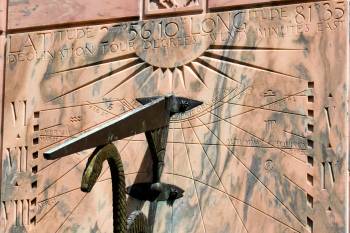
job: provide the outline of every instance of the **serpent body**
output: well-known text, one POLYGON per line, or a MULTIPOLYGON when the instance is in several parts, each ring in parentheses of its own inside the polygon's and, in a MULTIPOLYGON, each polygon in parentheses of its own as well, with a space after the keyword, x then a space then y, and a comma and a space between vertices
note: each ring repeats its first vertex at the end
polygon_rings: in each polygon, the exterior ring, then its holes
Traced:
POLYGON ((83 174, 81 185, 81 190, 84 192, 90 192, 92 189, 101 173, 104 161, 107 160, 110 168, 112 181, 113 211, 113 233, 149 233, 149 229, 146 216, 140 211, 135 211, 130 214, 129 218, 127 218, 126 193, 124 169, 120 155, 116 147, 112 144, 108 144, 106 145, 97 147, 89 158, 83 174))

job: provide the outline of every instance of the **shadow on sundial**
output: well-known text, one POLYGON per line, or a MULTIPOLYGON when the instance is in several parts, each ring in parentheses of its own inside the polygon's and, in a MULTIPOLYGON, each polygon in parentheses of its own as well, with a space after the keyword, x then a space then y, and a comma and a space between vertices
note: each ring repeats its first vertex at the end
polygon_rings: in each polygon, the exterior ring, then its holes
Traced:
POLYGON ((82 177, 81 188, 82 192, 90 192, 101 174, 104 161, 108 161, 112 180, 113 208, 113 218, 114 232, 119 232, 127 227, 129 232, 148 232, 149 227, 153 229, 153 225, 155 220, 156 206, 158 201, 165 201, 171 206, 176 199, 183 197, 184 190, 174 185, 164 183, 160 181, 164 166, 164 159, 167 143, 170 119, 172 115, 179 113, 183 113, 202 104, 202 102, 175 96, 169 95, 162 97, 161 96, 155 97, 141 98, 137 100, 143 105, 120 116, 94 128, 72 139, 68 140, 44 153, 44 157, 51 160, 63 157, 84 150, 96 147, 94 151, 88 160, 82 177), (152 169, 153 175, 152 182, 148 183, 136 183, 126 189, 125 184, 125 178, 122 160, 118 150, 112 142, 126 138, 141 133, 145 133, 149 146, 149 150, 152 156, 152 169), (126 211, 127 211, 126 192, 133 198, 143 201, 150 201, 150 226, 149 226, 145 215, 140 211, 132 211, 127 220, 126 211))

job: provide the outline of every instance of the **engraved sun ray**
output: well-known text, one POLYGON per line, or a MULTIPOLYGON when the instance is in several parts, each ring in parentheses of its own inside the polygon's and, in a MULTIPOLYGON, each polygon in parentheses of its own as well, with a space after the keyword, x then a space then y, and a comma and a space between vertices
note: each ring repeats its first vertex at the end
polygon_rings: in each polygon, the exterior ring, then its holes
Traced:
POLYGON ((223 50, 221 51, 230 50, 249 50, 256 51, 263 50, 270 51, 304 51, 308 49, 306 48, 290 48, 272 47, 260 47, 242 46, 223 45, 211 45, 207 51, 216 50, 223 50))
POLYGON ((179 71, 180 80, 184 88, 185 89, 186 89, 186 85, 184 71, 184 67, 182 66, 178 68, 175 69, 179 71))
POLYGON ((235 59, 229 57, 223 56, 218 55, 211 52, 205 52, 203 55, 203 57, 209 58, 213 59, 219 62, 229 63, 230 64, 237 65, 250 68, 256 70, 263 71, 280 75, 291 78, 303 80, 302 78, 298 77, 288 74, 277 71, 267 68, 260 66, 255 65, 235 59))
POLYGON ((193 76, 194 77, 204 86, 208 89, 208 87, 204 81, 204 79, 200 76, 195 68, 192 63, 187 64, 189 65, 184 66, 193 76))
POLYGON ((140 59, 136 59, 138 60, 132 61, 122 66, 117 69, 111 71, 107 73, 97 77, 90 81, 68 91, 53 98, 48 101, 48 103, 53 101, 70 94, 79 90, 90 85, 92 85, 105 79, 124 71, 131 69, 133 69, 139 65, 142 64, 142 60, 140 59))
POLYGON ((97 61, 92 63, 88 63, 80 66, 74 67, 67 69, 57 71, 47 74, 49 75, 53 75, 69 71, 74 71, 80 69, 87 68, 108 63, 112 63, 118 61, 130 59, 138 59, 138 56, 134 53, 130 53, 122 56, 115 57, 108 59, 100 61, 97 61))
POLYGON ((136 89, 139 90, 146 86, 151 79, 156 77, 152 77, 155 76, 159 70, 157 69, 153 69, 152 73, 147 77, 146 78, 142 84, 136 89))
POLYGON ((146 71, 150 71, 149 70, 148 68, 152 68, 151 66, 146 63, 142 63, 142 64, 143 65, 138 68, 131 74, 125 78, 120 82, 112 88, 106 92, 103 96, 105 96, 109 94, 113 91, 117 89, 122 85, 132 79, 136 77, 146 71))
POLYGON ((217 73, 222 76, 232 81, 234 81, 238 83, 242 83, 241 82, 231 77, 230 77, 223 72, 214 67, 207 62, 202 59, 199 58, 195 60, 197 61, 192 62, 198 64, 202 67, 205 68, 206 68, 212 71, 217 73))

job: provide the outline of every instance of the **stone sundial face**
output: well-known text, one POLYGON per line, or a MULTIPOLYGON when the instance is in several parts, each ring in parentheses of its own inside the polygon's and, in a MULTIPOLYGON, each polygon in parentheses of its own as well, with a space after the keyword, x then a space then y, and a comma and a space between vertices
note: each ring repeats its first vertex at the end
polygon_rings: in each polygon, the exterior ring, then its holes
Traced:
MULTIPOLYGON (((328 1, 328 5, 312 3, 231 11, 142 21, 80 27, 16 34, 11 35, 8 45, 5 88, 5 123, 3 183, 9 188, 2 189, 2 211, 23 207, 23 227, 12 223, 13 212, 7 214, 7 230, 12 228, 57 232, 110 232, 112 224, 111 186, 109 169, 106 164, 94 190, 87 194, 80 191, 81 176, 91 149, 52 161, 43 159, 42 153, 67 139, 76 137, 83 132, 140 106, 136 98, 173 94, 203 102, 200 106, 182 114, 176 114, 171 119, 162 180, 185 190, 183 198, 176 200, 172 206, 159 202, 154 210, 149 204, 128 197, 129 210, 140 209, 148 216, 155 232, 233 232, 237 233, 280 232, 343 232, 345 225, 345 179, 346 169, 345 116, 335 112, 339 107, 345 109, 347 83, 345 77, 346 58, 341 45, 347 43, 345 33, 345 5, 328 1), (12 202, 12 194, 19 198, 12 202)), ((152 178, 150 155, 145 136, 141 134, 115 142, 123 161, 128 186, 136 182, 149 182, 152 178)))

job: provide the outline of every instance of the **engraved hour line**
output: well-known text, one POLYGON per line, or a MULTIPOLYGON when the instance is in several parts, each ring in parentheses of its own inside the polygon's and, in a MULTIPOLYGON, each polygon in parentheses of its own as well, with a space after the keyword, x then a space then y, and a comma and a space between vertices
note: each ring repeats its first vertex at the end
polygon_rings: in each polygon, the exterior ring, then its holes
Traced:
MULTIPOLYGON (((203 181, 196 179, 194 180, 197 181, 197 182, 207 186, 219 192, 226 194, 230 197, 242 203, 268 217, 273 219, 283 225, 299 233, 301 233, 301 232, 291 226, 288 225, 275 217, 274 217, 252 205, 232 195, 221 190, 216 187, 212 186, 209 184, 203 182, 203 181)), ((191 178, 185 175, 175 173, 171 175, 173 175, 189 179, 191 179, 191 178)), ((169 173, 164 173, 167 174, 171 174, 169 173)))
POLYGON ((298 137, 305 139, 307 139, 307 137, 301 135, 295 134, 297 133, 287 131, 283 129, 284 132, 298 137))
MULTIPOLYGON (((298 150, 294 148, 290 148, 271 146, 261 146, 245 145, 229 144, 225 144, 228 146, 242 147, 251 148, 271 149, 283 149, 287 150, 292 149, 298 150)), ((146 140, 141 139, 137 139, 133 140, 129 139, 122 139, 119 141, 124 141, 139 142, 143 142, 146 140)), ((204 143, 203 141, 202 145, 212 146, 215 145, 221 145, 223 144, 215 143, 204 143)), ((186 142, 177 141, 172 141, 168 140, 168 143, 177 144, 183 144, 186 142)), ((191 142, 187 142, 185 143, 191 145, 196 145, 200 143, 197 143, 191 142)), ((188 129, 192 127, 184 127, 182 128, 176 128, 177 130, 184 129, 188 129)), ((199 126, 193 126, 195 128, 199 126)), ((208 125, 203 124, 206 126, 208 125)), ((203 126, 202 124, 201 126, 203 126)), ((172 128, 171 130, 173 130, 172 128)))
POLYGON ((42 136, 40 137, 44 137, 59 138, 66 138, 70 136, 62 135, 54 135, 40 134, 39 137, 42 136))
MULTIPOLYGON (((104 171, 101 173, 99 181, 103 176, 109 169, 107 166, 104 171)), ((125 146, 124 146, 120 152, 121 153, 125 150, 123 149, 127 149, 125 148, 129 145, 130 141, 128 142, 127 142, 125 146)), ((131 139, 136 137, 136 135, 132 136, 132 138, 131 139)))
POLYGON ((224 77, 225 77, 225 78, 230 80, 241 84, 241 82, 233 78, 228 76, 228 75, 214 67, 212 65, 205 61, 199 58, 197 59, 192 63, 198 64, 204 68, 209 69, 207 70, 212 70, 212 71, 217 73, 224 77))
POLYGON ((202 149, 206 156, 214 172, 218 179, 224 190, 224 194, 226 194, 225 196, 227 197, 237 215, 246 231, 248 233, 248 231, 240 215, 239 215, 237 210, 233 202, 229 197, 227 193, 227 191, 223 183, 214 166, 208 155, 200 141, 198 136, 195 131, 190 121, 188 119, 188 122, 190 125, 193 132, 196 137, 198 142, 200 142, 197 144, 200 144, 202 149))
MULTIPOLYGON (((64 157, 60 157, 62 158, 57 159, 52 162, 48 164, 44 167, 39 170, 38 173, 46 169, 52 165, 56 163, 62 159, 64 157)), ((74 155, 76 154, 70 154, 72 155, 67 155, 69 156, 74 155)))
MULTIPOLYGON (((294 154, 289 153, 283 149, 281 149, 270 143, 254 134, 249 132, 250 131, 245 130, 238 126, 228 121, 213 113, 210 113, 213 115, 226 122, 230 124, 236 128, 256 138, 265 143, 270 145, 274 148, 290 156, 295 159, 304 164, 306 164, 306 162, 300 159, 293 155, 294 154)), ((199 117, 198 119, 200 120, 199 117)))
POLYGON ((111 71, 85 83, 82 85, 72 89, 69 91, 59 95, 51 99, 46 103, 48 103, 65 96, 81 89, 88 86, 101 81, 112 76, 113 76, 118 73, 126 70, 131 69, 137 66, 143 65, 144 63, 141 59, 137 59, 137 60, 128 63, 116 69, 111 71))
MULTIPOLYGON (((270 102, 269 103, 254 107, 257 109, 246 110, 249 111, 247 112, 257 110, 258 108, 262 108, 266 106, 268 106, 272 104, 277 103, 284 100, 294 96, 296 96, 301 93, 307 90, 302 90, 304 91, 298 92, 295 94, 289 95, 285 97, 278 99, 274 101, 270 102)), ((219 101, 219 102, 223 103, 219 106, 211 110, 212 111, 219 107, 220 107, 225 104, 235 104, 237 103, 228 102, 231 101, 237 96, 243 93, 243 91, 242 92, 226 101, 227 102, 219 101)), ((250 86, 243 90, 245 91, 249 88, 249 87, 250 86)), ((210 112, 208 111, 207 111, 208 113, 210 112)), ((244 111, 243 113, 245 113, 244 111)))
MULTIPOLYGON (((74 212, 77 208, 82 202, 87 195, 91 193, 95 190, 98 190, 95 188, 92 192, 86 193, 85 192, 82 198, 81 198, 77 204, 70 213, 64 220, 60 226, 56 231, 55 233, 57 233, 65 223, 67 220, 74 212)), ((107 167, 106 169, 101 176, 102 178, 102 176, 108 169, 107 167)), ((124 146, 123 150, 127 147, 128 143, 124 146)))
MULTIPOLYGON (((84 105, 85 106, 94 106, 102 110, 103 111, 112 115, 115 117, 116 117, 124 113, 125 112, 123 112, 119 114, 115 114, 107 110, 87 101, 89 103, 84 105)), ((64 138, 63 140, 68 137, 69 137, 71 136, 61 135, 48 135, 40 134, 39 136, 51 137, 55 138, 59 137, 64 138)), ((61 125, 62 124, 59 124, 45 128, 41 129, 42 130, 43 130, 57 126, 61 125)), ((100 102, 103 103, 105 102, 100 102)))
POLYGON ((82 202, 84 200, 88 193, 85 193, 81 199, 79 201, 73 208, 61 224, 55 232, 56 233, 59 231, 66 222, 69 217, 74 213, 77 208, 82 202))
POLYGON ((91 63, 76 67, 63 70, 50 73, 48 74, 51 75, 57 74, 69 71, 72 71, 80 69, 87 68, 100 65, 114 62, 119 61, 131 59, 139 59, 139 57, 134 53, 131 53, 117 57, 112 58, 101 61, 96 61, 98 62, 91 63))
POLYGON ((306 48, 282 48, 264 47, 258 47, 240 46, 221 45, 210 45, 209 49, 206 51, 217 50, 248 50, 257 51, 261 50, 274 51, 302 51, 309 50, 306 48))
POLYGON ((184 132, 182 129, 182 136, 185 143, 185 148, 188 161, 190 168, 192 179, 196 195, 197 199, 197 203, 199 210, 202 222, 204 229, 205 233, 206 231, 206 230, 205 226, 202 212, 200 204, 200 201, 196 185, 193 173, 192 165, 191 164, 188 151, 185 139, 184 132))
POLYGON ((39 224, 52 210, 58 205, 59 201, 55 203, 42 217, 36 221, 36 224, 39 224))
POLYGON ((119 115, 113 113, 113 112, 107 110, 97 105, 90 103, 92 102, 87 101, 90 105, 88 106, 94 106, 102 110, 103 111, 112 115, 115 117, 119 115))
MULTIPOLYGON (((49 129, 55 127, 62 125, 63 124, 59 123, 57 124, 45 127, 40 129, 40 131, 49 129)), ((40 134, 40 136, 41 136, 41 135, 40 134)))
MULTIPOLYGON (((220 101, 218 101, 212 104, 202 111, 190 117, 183 120, 171 120, 171 122, 182 122, 190 119, 194 119, 194 118, 202 116, 208 113, 209 113, 209 109, 213 108, 213 110, 217 109, 218 108, 224 104, 220 104, 220 101), (218 106, 214 107, 215 105, 219 105, 218 106)), ((235 98, 246 91, 247 89, 248 91, 249 86, 248 86, 240 92, 235 95, 234 96, 230 98, 230 100, 235 98)), ((237 89, 235 88, 222 98, 223 99, 230 95, 231 94, 237 89)))
POLYGON ((263 71, 280 75, 300 80, 304 80, 302 78, 287 74, 270 69, 259 66, 244 62, 238 60, 223 56, 217 55, 213 53, 207 52, 206 51, 203 55, 203 57, 216 60, 222 62, 241 66, 250 68, 256 70, 263 71))
MULTIPOLYGON (((279 202, 285 208, 289 211, 302 226, 305 226, 290 209, 286 206, 285 205, 270 189, 254 174, 233 152, 215 133, 210 130, 210 128, 206 126, 211 133, 212 134, 217 138, 228 151, 230 151, 233 156, 243 165, 252 176, 256 178, 256 180, 264 186, 279 202)), ((200 121, 201 121, 198 117, 197 119, 200 121)))
MULTIPOLYGON (((305 117, 308 115, 294 112, 283 111, 271 109, 261 107, 257 106, 254 106, 242 104, 228 102, 224 102, 222 103, 229 104, 240 106, 248 107, 256 109, 256 110, 259 109, 267 111, 277 112, 282 113, 294 115, 298 116, 305 117)), ((221 100, 220 102, 222 102, 221 100)))
POLYGON ((153 72, 148 76, 146 78, 142 84, 143 85, 139 86, 135 92, 136 92, 144 87, 148 82, 151 78, 153 78, 154 75, 158 72, 159 72, 160 68, 156 69, 158 70, 153 70, 153 72))
POLYGON ((62 139, 45 146, 39 149, 42 150, 43 150, 55 144, 57 144, 63 141, 68 138, 73 138, 78 136, 82 133, 83 133, 88 130, 97 126, 110 120, 114 118, 114 116, 111 117, 105 120, 91 126, 74 134, 70 136, 68 136, 62 139))
MULTIPOLYGON (((70 193, 76 191, 80 190, 81 187, 79 186, 61 193, 55 195, 42 200, 38 202, 40 204, 47 201, 51 200, 51 199, 59 197, 70 193)), ((139 174, 148 174, 148 172, 133 172, 129 173, 125 173, 125 176, 139 174)), ((103 179, 96 181, 96 183, 98 183, 105 182, 111 180, 111 177, 103 179)))
POLYGON ((142 62, 140 67, 137 68, 133 73, 129 75, 111 89, 104 94, 103 97, 107 95, 116 89, 130 80, 136 77, 141 74, 147 70, 151 67, 150 65, 144 62, 142 62))
MULTIPOLYGON (((80 189, 80 185, 79 187, 72 189, 56 195, 49 197, 38 202, 38 203, 42 203, 43 202, 59 196, 64 195, 70 192, 74 191, 78 189, 80 189)), ((112 178, 101 179, 105 173, 107 170, 108 172, 108 168, 106 169, 101 173, 100 178, 97 182, 101 182, 106 181, 111 179, 112 178)), ((144 174, 148 173, 146 172, 130 172, 132 173, 127 173, 124 175, 130 175, 139 173, 144 174)), ((123 152, 126 147, 129 143, 130 142, 126 143, 120 152, 121 153, 123 152)), ((68 173, 67 171, 66 175, 68 173)), ((38 196, 40 195, 39 193, 38 196)))
POLYGON ((50 188, 65 176, 73 170, 80 164, 86 160, 89 156, 88 154, 87 156, 86 156, 75 164, 75 165, 68 170, 55 180, 45 187, 44 187, 42 191, 40 191, 37 195, 39 196, 40 195, 48 189, 50 188))
MULTIPOLYGON (((109 228, 106 230, 104 230, 104 225, 107 221, 108 220, 112 220, 112 218, 110 218, 110 215, 107 215, 103 220, 103 221, 100 228, 100 232, 96 232, 98 233, 103 232, 109 232, 107 231, 111 229, 109 228)), ((109 206, 105 208, 109 208, 108 207, 110 208, 105 211, 108 213, 112 213, 113 211, 113 206, 111 205, 107 205, 109 206)), ((99 222, 100 216, 99 217, 97 220, 97 222, 99 222)), ((110 226, 108 225, 107 225, 108 227, 110 226)))
MULTIPOLYGON (((218 103, 222 103, 221 104, 215 107, 211 110, 210 110, 213 106, 217 104, 217 103, 216 103, 199 113, 189 118, 188 119, 193 119, 204 115, 210 113, 214 110, 224 105, 227 102, 218 102, 218 103)), ((267 106, 284 100, 290 97, 296 96, 300 93, 304 92, 305 90, 302 91, 295 94, 290 95, 277 100, 257 107, 259 107, 259 108, 267 106)), ((256 109, 251 109, 244 112, 238 114, 240 115, 229 116, 221 119, 223 119, 224 120, 232 118, 251 111, 258 110, 256 109)), ((245 91, 249 88, 249 86, 241 92, 236 95, 228 100, 229 101, 230 101, 245 91)), ((206 123, 209 124, 215 123, 220 121, 222 120, 213 120, 213 121, 206 123)), ((181 122, 187 120, 187 119, 184 120, 180 120, 180 123, 181 122)), ((179 121, 172 121, 175 122, 179 122, 179 121)), ((197 125, 200 126, 202 125, 197 125)))
MULTIPOLYGON (((43 109, 39 109, 38 111, 42 112, 55 110, 59 110, 69 108, 85 106, 88 106, 92 104, 98 104, 107 102, 105 101, 99 101, 97 102, 81 103, 82 104, 71 105, 59 107, 54 107, 43 109)), ((108 100, 108 102, 120 102, 125 99, 110 99, 112 100, 108 100)))
MULTIPOLYGON (((227 119, 242 115, 249 112, 259 109, 259 108, 267 106, 284 100, 297 95, 301 93, 307 91, 305 90, 298 92, 294 94, 290 95, 287 96, 282 98, 269 103, 258 106, 254 109, 252 109, 239 113, 236 114, 225 118, 223 119, 227 119)), ((229 99, 228 101, 230 101, 229 99)))
POLYGON ((287 181, 291 183, 304 192, 305 195, 306 193, 306 192, 304 188, 303 188, 299 185, 295 183, 292 179, 287 176, 288 175, 283 174, 283 179, 284 177, 287 181))
MULTIPOLYGON (((67 136, 66 137, 52 143, 43 147, 44 148, 40 148, 40 150, 44 150, 46 148, 63 141, 64 140, 71 137, 72 138, 79 136, 80 134, 94 127, 98 126, 98 125, 106 122, 114 118, 114 116, 112 117, 107 119, 103 121, 92 126, 80 131, 79 132, 74 134, 75 135, 67 136)), ((125 101, 127 103, 128 103, 126 99, 125 101)), ((53 164, 55 162, 54 160, 53 164)))

